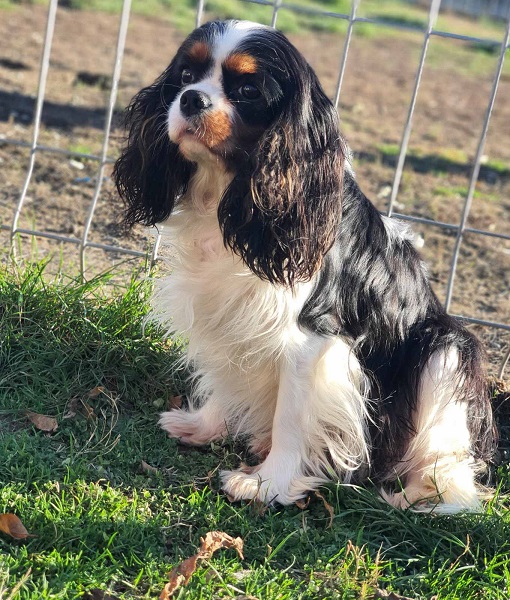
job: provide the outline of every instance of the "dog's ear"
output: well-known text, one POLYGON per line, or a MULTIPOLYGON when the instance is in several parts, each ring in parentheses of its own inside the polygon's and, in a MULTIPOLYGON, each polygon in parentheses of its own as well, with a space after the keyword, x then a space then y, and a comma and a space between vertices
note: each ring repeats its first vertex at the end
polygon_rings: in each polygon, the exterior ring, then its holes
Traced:
POLYGON ((128 130, 127 144, 113 169, 113 177, 120 195, 126 206, 125 223, 130 226, 139 223, 153 225, 166 219, 170 214, 178 198, 186 191, 193 168, 193 164, 185 160, 179 152, 177 145, 171 142, 168 135, 167 122, 168 109, 179 91, 179 87, 171 83, 171 73, 173 66, 172 63, 167 69, 152 85, 141 90, 132 100, 125 113, 125 123, 128 130))
POLYGON ((344 157, 344 145, 339 132, 338 114, 324 93, 313 71, 306 64, 307 72, 299 74, 299 89, 287 94, 279 115, 260 140, 249 161, 236 175, 221 201, 218 214, 226 245, 241 257, 251 270, 264 280, 291 286, 296 282, 309 280, 320 267, 323 257, 333 243, 341 215, 341 197, 344 157))

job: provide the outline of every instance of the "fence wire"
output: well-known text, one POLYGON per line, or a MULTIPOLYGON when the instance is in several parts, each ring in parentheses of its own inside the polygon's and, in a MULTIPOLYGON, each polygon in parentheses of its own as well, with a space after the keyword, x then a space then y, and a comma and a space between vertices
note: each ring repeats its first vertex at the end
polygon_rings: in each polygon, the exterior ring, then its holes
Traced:
MULTIPOLYGON (((386 216, 435 227, 457 233, 449 269, 445 307, 452 315, 474 324, 510 331, 510 324, 451 313, 450 309, 454 288, 460 249, 466 233, 510 241, 510 235, 502 233, 467 227, 467 223, 481 166, 487 133, 507 51, 510 47, 510 14, 507 15, 506 28, 502 39, 497 40, 465 35, 436 29, 436 25, 442 0, 431 0, 427 27, 357 16, 360 0, 351 0, 351 11, 347 14, 296 5, 278 0, 240 0, 247 3, 272 7, 271 27, 277 27, 279 11, 287 10, 306 15, 345 20, 348 24, 342 52, 339 58, 339 72, 333 102, 338 107, 352 39, 356 24, 370 24, 383 27, 422 33, 424 37, 407 116, 404 126, 386 216), (413 123, 414 114, 430 41, 434 37, 445 38, 478 44, 488 48, 499 48, 499 55, 475 156, 471 167, 468 190, 463 205, 460 222, 455 224, 394 212, 399 191, 413 123)), ((40 126, 50 62, 50 57, 58 5, 58 0, 49 0, 47 20, 40 66, 37 96, 34 112, 32 142, 7 138, 2 140, 2 144, 30 148, 29 162, 23 186, 10 225, 0 223, 0 228, 9 231, 13 253, 16 252, 15 237, 19 234, 40 237, 77 245, 79 249, 81 276, 85 276, 86 250, 92 248, 137 257, 145 257, 147 252, 89 241, 89 233, 102 187, 105 166, 116 158, 108 156, 109 140, 119 83, 131 9, 131 0, 123 0, 111 79, 110 93, 107 105, 102 147, 99 155, 68 150, 58 147, 39 144, 40 126), (89 159, 98 163, 95 188, 81 237, 66 236, 51 232, 18 227, 32 177, 38 153, 47 153, 82 159, 89 159)), ((202 24, 207 0, 197 0, 196 25, 202 24)), ((503 372, 510 360, 510 349, 507 350, 499 369, 498 376, 502 378, 503 372)), ((152 259, 156 258, 159 245, 159 237, 153 246, 152 259)))

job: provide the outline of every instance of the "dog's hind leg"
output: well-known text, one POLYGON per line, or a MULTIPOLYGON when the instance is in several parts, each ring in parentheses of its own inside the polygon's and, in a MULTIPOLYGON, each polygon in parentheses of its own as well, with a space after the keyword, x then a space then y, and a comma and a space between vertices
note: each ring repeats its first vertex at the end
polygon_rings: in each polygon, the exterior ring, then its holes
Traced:
POLYGON ((212 396, 199 408, 195 408, 191 407, 189 411, 181 409, 176 409, 161 413, 160 417, 159 424, 171 437, 179 439, 182 443, 190 445, 204 445, 212 441, 224 438, 227 434, 227 430, 224 411, 222 402, 218 401, 212 396))
POLYGON ((392 492, 382 491, 382 495, 390 504, 402 508, 439 512, 457 512, 461 510, 476 510, 480 508, 479 492, 475 480, 478 464, 474 457, 469 424, 469 406, 464 393, 465 375, 459 367, 459 352, 454 348, 436 351, 427 362, 421 374, 416 407, 413 417, 414 434, 404 455, 387 477, 399 483, 401 490, 392 492))

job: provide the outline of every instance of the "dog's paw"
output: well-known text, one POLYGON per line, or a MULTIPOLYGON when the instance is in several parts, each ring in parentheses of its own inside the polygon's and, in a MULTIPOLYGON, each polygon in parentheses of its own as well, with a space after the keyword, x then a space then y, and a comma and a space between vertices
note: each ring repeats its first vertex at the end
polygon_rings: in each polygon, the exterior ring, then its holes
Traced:
POLYGON ((222 488, 232 501, 249 500, 255 500, 270 505, 276 503, 284 505, 288 505, 294 503, 305 495, 302 490, 292 489, 294 487, 288 479, 280 474, 267 471, 263 464, 256 467, 233 471, 223 471, 221 474, 222 488))
POLYGON ((215 440, 222 438, 224 435, 224 426, 215 424, 211 422, 207 423, 199 411, 193 412, 189 412, 179 409, 161 413, 160 417, 159 424, 171 437, 179 439, 182 443, 190 445, 203 445, 215 440))

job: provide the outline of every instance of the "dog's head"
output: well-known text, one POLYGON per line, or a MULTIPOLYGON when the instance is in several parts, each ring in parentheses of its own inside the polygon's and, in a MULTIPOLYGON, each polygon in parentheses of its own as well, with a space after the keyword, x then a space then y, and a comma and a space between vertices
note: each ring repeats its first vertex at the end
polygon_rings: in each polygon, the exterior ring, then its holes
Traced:
POLYGON ((324 93, 313 70, 285 36, 270 28, 243 21, 209 22, 194 31, 184 42, 170 65, 154 83, 136 94, 127 111, 129 134, 127 146, 115 166, 114 175, 118 189, 127 206, 126 219, 128 224, 141 223, 152 225, 167 219, 177 202, 184 201, 195 172, 202 167, 229 173, 231 181, 217 205, 219 222, 226 242, 257 275, 272 282, 289 284, 310 278, 320 265, 322 258, 333 242, 341 211, 340 205, 344 152, 336 111, 324 93))

